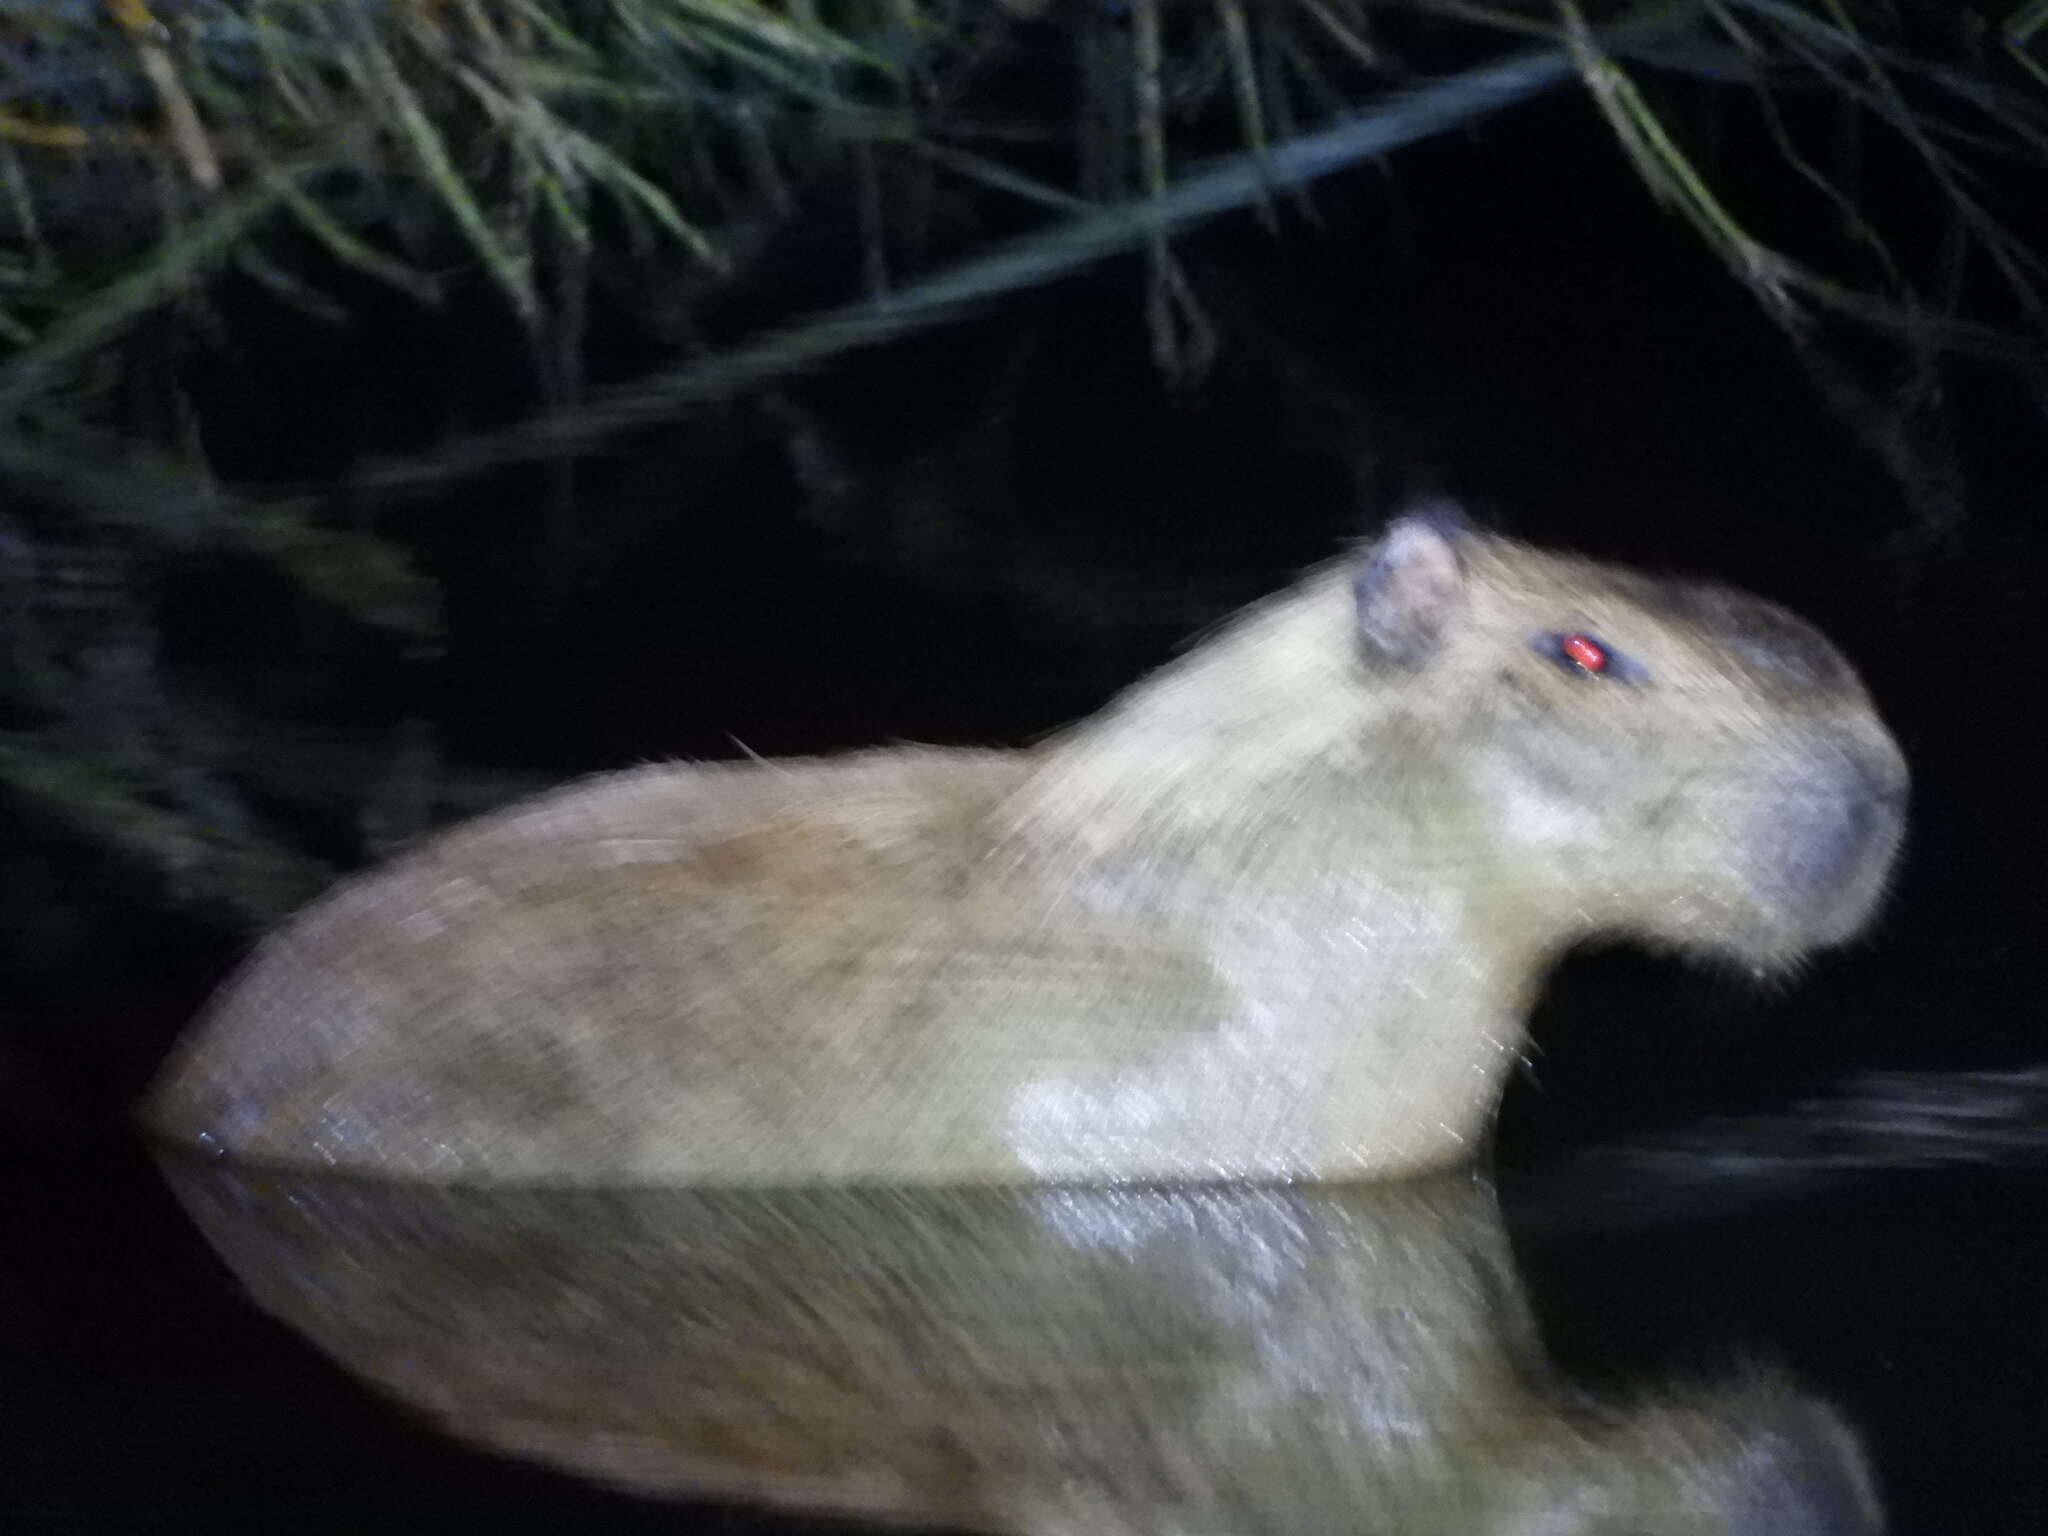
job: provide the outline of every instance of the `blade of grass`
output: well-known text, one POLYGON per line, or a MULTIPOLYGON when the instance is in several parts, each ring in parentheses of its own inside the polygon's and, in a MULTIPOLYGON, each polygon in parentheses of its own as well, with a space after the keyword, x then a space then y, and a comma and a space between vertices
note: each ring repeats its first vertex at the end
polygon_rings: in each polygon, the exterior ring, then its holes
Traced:
POLYGON ((380 40, 365 28, 359 43, 344 56, 363 85, 365 96, 384 104, 399 142, 405 146, 492 278, 504 294, 523 325, 536 322, 540 307, 528 266, 503 243, 463 175, 457 170, 450 150, 431 117, 380 40))
MULTIPOLYGON (((138 317, 168 299, 209 267, 221 262, 247 231, 271 213, 281 200, 277 178, 265 178, 216 200, 188 228, 155 246, 124 273, 67 310, 63 318, 0 368, 0 409, 16 405, 46 385, 57 371, 111 340, 138 317)), ((329 155, 321 154, 279 169, 278 177, 290 182, 308 176, 334 163, 329 155)))
MULTIPOLYGON (((875 345, 944 322, 966 306, 1052 281, 1149 240, 1160 226, 1185 226, 1243 206, 1268 184, 1277 189, 1299 185, 1419 140, 1454 130, 1574 79, 1577 66, 1563 51, 1543 51, 1474 70, 1389 99, 1353 120, 1273 147, 1265 174, 1244 154, 1231 155, 1180 180, 1157 204, 1146 198, 1104 207, 899 289, 886 304, 849 306, 785 327, 723 356, 699 360, 626 386, 594 392, 575 410, 448 446, 427 457, 369 465, 351 485, 360 494, 411 495, 490 469, 576 451, 624 429, 669 418, 683 408, 721 400, 857 348, 875 345)), ((1670 25, 1685 9, 1659 9, 1637 23, 1642 29, 1670 25)))

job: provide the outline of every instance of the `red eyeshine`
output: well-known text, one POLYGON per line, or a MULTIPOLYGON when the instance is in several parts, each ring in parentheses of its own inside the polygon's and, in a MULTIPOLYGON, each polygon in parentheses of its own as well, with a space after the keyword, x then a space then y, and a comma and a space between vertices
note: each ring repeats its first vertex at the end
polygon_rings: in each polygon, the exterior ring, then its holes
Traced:
POLYGON ((1609 654, 1599 643, 1584 635, 1569 635, 1562 640, 1560 648, 1563 656, 1587 672, 1598 673, 1605 671, 1609 664, 1609 654))

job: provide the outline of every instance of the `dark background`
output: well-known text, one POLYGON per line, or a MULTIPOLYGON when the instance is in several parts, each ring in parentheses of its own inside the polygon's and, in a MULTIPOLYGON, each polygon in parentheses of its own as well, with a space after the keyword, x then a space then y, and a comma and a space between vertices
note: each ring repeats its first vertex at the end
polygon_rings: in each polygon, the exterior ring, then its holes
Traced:
MULTIPOLYGON (((2048 434, 2020 379, 1998 364, 1953 363, 1942 429, 1962 474, 1960 514, 1946 523, 1902 489, 1814 389, 1786 338, 1680 224, 1657 213, 1584 103, 1560 98, 1316 189, 1314 217, 1283 203, 1279 236, 1234 217, 1184 248, 1225 340, 1206 381, 1170 387, 1147 356, 1138 262, 1119 262, 739 405, 635 436, 580 469, 586 558, 566 592, 520 567, 539 471, 516 469, 381 520, 402 529, 450 594, 446 653, 340 649, 259 572, 228 563, 188 576, 165 598, 170 654, 271 705, 375 738, 406 717, 428 720, 449 762, 551 779, 651 758, 822 751, 892 739, 1020 743, 1090 710, 1208 621, 1328 553, 1418 479, 1449 485, 1493 527, 1599 556, 1730 580, 1813 618, 1857 661, 1915 769, 1912 834, 1896 895, 1874 935, 1776 992, 1627 951, 1574 957, 1547 994, 1499 1136, 1510 1220, 1554 1349, 1588 1380, 1653 1378, 1763 1352, 1842 1405, 1869 1436, 1897 1532, 1949 1536, 2041 1530, 2048 1290, 2037 1238, 2048 1173, 1959 1136, 1917 1170, 1907 1108, 1869 1120, 1830 1178, 1712 1176, 1565 1226, 1540 1215, 1569 1199, 1581 1150, 1731 1118, 1766 1152, 1800 1100, 1880 1070, 1998 1131, 2034 1111, 1967 1075, 2041 1067, 2042 525, 2048 434), (294 647, 327 660, 287 688, 268 664, 294 647), (822 433, 824 468, 791 452, 792 419, 822 433)), ((11 901, 36 918, 0 1066, 0 1526, 26 1532, 709 1529, 744 1518, 638 1503, 441 1443, 250 1310, 163 1192, 121 1113, 247 938, 180 917, 59 835, 12 824, 11 901)), ((334 472, 361 449, 425 446, 438 400, 459 384, 509 418, 487 329, 456 314, 430 322, 366 291, 364 322, 340 338, 231 291, 244 339, 234 355, 190 364, 218 471, 252 485, 334 472)), ((714 341, 772 314, 844 297, 850 246, 828 196, 712 320, 714 341)), ((598 315, 593 369, 625 379, 665 354, 626 309, 598 315)), ((1878 166, 1870 193, 1910 228, 1933 193, 1878 166)), ((360 856, 344 817, 305 816, 297 830, 341 864, 360 856)), ((1785 172, 1761 161, 1745 189, 1767 218, 1785 172)))

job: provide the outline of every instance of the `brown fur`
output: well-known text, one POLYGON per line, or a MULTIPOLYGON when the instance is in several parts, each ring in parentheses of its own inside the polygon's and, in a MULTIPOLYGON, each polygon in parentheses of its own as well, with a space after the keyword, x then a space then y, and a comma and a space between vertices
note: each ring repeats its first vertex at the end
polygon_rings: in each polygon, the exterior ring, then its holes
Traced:
POLYGON ((1245 615, 1060 739, 1028 752, 897 750, 824 761, 654 768, 590 780, 454 831, 321 901, 261 947, 160 1083, 148 1115, 164 1137, 241 1157, 443 1180, 736 1182, 1349 1177, 1439 1167, 1472 1156, 1486 1128, 1534 991, 1557 952, 1589 933, 1622 933, 1774 967, 1855 932, 1872 910, 1903 829, 1904 764, 1847 663, 1800 620, 1749 597, 1548 554, 1421 515, 1245 615), (1571 675, 1546 637, 1586 632, 1625 655, 1609 677, 1571 675))

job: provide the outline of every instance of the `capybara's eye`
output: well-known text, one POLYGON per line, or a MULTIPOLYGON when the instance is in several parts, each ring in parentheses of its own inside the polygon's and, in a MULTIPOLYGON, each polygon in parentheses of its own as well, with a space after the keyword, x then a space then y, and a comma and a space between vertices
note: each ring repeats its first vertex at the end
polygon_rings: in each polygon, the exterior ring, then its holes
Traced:
POLYGON ((1535 643, 1535 649, 1575 676, 1603 678, 1626 683, 1641 682, 1646 675, 1644 669, 1591 633, 1574 631, 1542 635, 1535 643))

